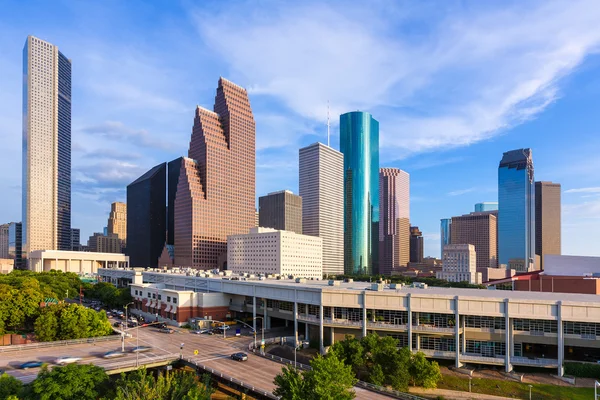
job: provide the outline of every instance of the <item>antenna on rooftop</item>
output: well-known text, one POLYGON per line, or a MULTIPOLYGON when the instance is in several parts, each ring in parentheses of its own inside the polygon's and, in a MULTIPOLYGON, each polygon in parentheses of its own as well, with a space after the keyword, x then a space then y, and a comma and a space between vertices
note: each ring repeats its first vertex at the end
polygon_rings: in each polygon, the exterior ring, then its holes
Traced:
POLYGON ((327 146, 330 147, 330 114, 329 99, 327 102, 327 146))

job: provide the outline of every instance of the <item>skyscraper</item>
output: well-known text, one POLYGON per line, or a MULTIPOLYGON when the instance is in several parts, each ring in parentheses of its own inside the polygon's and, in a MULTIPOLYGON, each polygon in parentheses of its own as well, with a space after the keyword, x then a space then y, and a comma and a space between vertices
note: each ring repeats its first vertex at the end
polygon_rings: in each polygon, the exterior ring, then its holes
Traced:
POLYGON ((497 245, 498 245, 497 234, 497 210, 490 212, 476 212, 452 218, 451 244, 469 244, 473 245, 476 253, 476 260, 477 268, 498 268, 497 245))
POLYGON ((340 150, 344 157, 344 269, 346 274, 371 274, 378 271, 379 223, 379 123, 369 113, 356 111, 347 113, 340 116, 340 150))
POLYGON ((410 263, 422 263, 424 258, 424 240, 421 232, 417 226, 410 226, 410 263))
POLYGON ((120 240, 124 243, 127 238, 127 204, 120 202, 113 202, 111 205, 111 211, 109 215, 108 221, 107 232, 107 236, 112 235, 117 235, 120 240))
POLYGON ((31 250, 71 250, 71 61, 64 56, 56 46, 32 36, 28 36, 23 52, 23 124, 22 171, 23 257, 31 250))
POLYGON ((165 243, 166 237, 166 163, 161 163, 151 169, 127 186, 127 204, 129 205, 127 215, 127 253, 130 258, 130 266, 135 267, 156 267, 165 243))
POLYGON ((344 167, 343 154, 321 143, 314 143, 299 150, 299 193, 302 198, 302 234, 321 237, 323 241, 323 274, 344 274, 344 224, 343 215, 344 193, 343 185, 344 167))
POLYGON ((72 245, 71 250, 74 251, 81 251, 80 230, 79 228, 71 228, 71 241, 72 245))
POLYGON ((452 218, 444 218, 440 220, 440 237, 441 243, 440 254, 442 254, 443 250, 446 245, 451 244, 451 230, 452 218))
POLYGON ((18 222, 12 222, 9 224, 8 235, 8 258, 14 259, 14 269, 23 269, 22 250, 22 223, 18 222))
POLYGON ((499 201, 498 220, 498 251, 500 264, 520 263, 522 270, 517 272, 525 272, 533 269, 534 263, 535 241, 535 209, 534 172, 531 149, 520 149, 504 153, 498 169, 498 197, 499 201))
POLYGON ((8 258, 9 248, 9 225, 11 224, 1 224, 0 227, 0 258, 4 259, 8 258))
POLYGON ((302 208, 303 204, 302 197, 298 196, 287 190, 269 193, 268 195, 259 197, 259 227, 271 228, 290 231, 300 234, 302 234, 302 208))
POLYGON ((204 269, 223 267, 219 264, 226 252, 228 235, 247 233, 255 224, 255 124, 247 92, 244 88, 220 77, 213 111, 200 107, 196 108, 194 124, 187 158, 183 159, 174 206, 174 243, 175 265, 204 269))
POLYGON ((379 234, 379 274, 389 275, 395 269, 407 266, 410 259, 410 177, 408 173, 396 168, 380 168, 379 173, 379 199, 380 211, 379 234))
POLYGON ((544 262, 544 255, 548 254, 561 255, 561 185, 557 183, 538 181, 535 185, 535 252, 540 258, 540 267, 543 268, 544 262))
POLYGON ((175 231, 174 223, 175 201, 179 179, 181 172, 181 167, 183 164, 183 156, 169 162, 167 166, 167 240, 166 244, 170 245, 174 245, 174 229, 175 231))
POLYGON ((474 209, 475 212, 479 212, 496 211, 498 210, 498 202, 484 202, 480 203, 476 203, 474 209))

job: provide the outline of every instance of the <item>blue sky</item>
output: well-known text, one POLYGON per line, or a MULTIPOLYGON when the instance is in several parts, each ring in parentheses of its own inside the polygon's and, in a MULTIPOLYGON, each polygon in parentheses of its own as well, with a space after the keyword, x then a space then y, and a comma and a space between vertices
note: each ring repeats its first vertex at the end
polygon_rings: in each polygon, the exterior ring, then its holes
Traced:
POLYGON ((0 8, 0 139, 3 145, 0 179, 0 222, 21 219, 21 115, 22 49, 28 33, 54 43, 73 63, 72 160, 72 226, 82 228, 82 241, 105 225, 111 202, 125 200, 125 186, 155 164, 187 154, 195 104, 212 108, 217 81, 220 75, 248 88, 257 124, 257 195, 280 189, 298 190, 297 161, 299 147, 326 139, 327 100, 331 104, 332 146, 339 149, 338 114, 358 109, 368 111, 380 121, 381 165, 402 168, 411 174, 411 222, 425 233, 425 255, 439 256, 439 219, 472 211, 474 203, 497 199, 497 167, 503 152, 522 147, 532 147, 536 180, 551 180, 563 184, 563 254, 600 255, 600 146, 598 102, 600 98, 600 4, 595 1, 422 1, 385 1, 363 2, 339 1, 154 1, 55 2, 2 0, 0 8))

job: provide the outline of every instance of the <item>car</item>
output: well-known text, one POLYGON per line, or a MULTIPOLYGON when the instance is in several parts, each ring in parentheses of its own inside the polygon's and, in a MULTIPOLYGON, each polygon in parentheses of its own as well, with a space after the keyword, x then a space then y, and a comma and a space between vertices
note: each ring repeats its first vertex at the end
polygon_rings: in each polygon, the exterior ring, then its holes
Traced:
POLYGON ((121 327, 122 323, 123 322, 116 322, 112 325, 115 327, 121 327))
POLYGON ((159 323, 154 325, 156 326, 156 327, 160 329, 167 329, 168 327, 166 323, 159 323))
POLYGON ((152 350, 152 347, 148 346, 137 346, 131 349, 132 354, 133 353, 139 353, 146 352, 152 350))
POLYGON ((230 328, 230 326, 226 325, 221 325, 219 326, 215 329, 222 330, 229 330, 230 328))
POLYGON ((40 361, 30 361, 22 364, 18 367, 21 369, 37 368, 41 366, 42 366, 43 363, 40 361))
POLYGON ((191 331, 191 333, 196 334, 207 334, 209 330, 210 329, 198 329, 200 330, 195 330, 191 331))
POLYGON ((175 332, 175 330, 170 328, 161 328, 159 331, 163 333, 171 334, 175 332))
POLYGON ((83 358, 78 357, 68 356, 62 356, 64 357, 60 357, 55 360, 55 364, 60 365, 65 365, 75 363, 81 360, 83 358))
POLYGON ((233 360, 240 361, 247 361, 248 359, 248 357, 246 353, 238 352, 240 353, 235 353, 231 355, 231 359, 233 360))
POLYGON ((116 358, 125 356, 125 353, 119 350, 114 350, 116 351, 110 351, 104 354, 103 357, 104 358, 108 359, 112 358, 116 358))

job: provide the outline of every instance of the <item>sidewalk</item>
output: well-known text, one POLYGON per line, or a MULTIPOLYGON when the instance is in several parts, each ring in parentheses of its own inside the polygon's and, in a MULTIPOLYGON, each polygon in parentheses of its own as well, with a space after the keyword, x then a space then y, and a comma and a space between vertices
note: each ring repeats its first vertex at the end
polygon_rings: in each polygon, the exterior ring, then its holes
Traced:
POLYGON ((409 387, 409 393, 417 395, 425 395, 433 397, 436 396, 443 396, 447 400, 514 400, 513 398, 490 395, 486 394, 476 393, 472 393, 460 391, 456 391, 443 389, 426 389, 418 387, 409 387))

